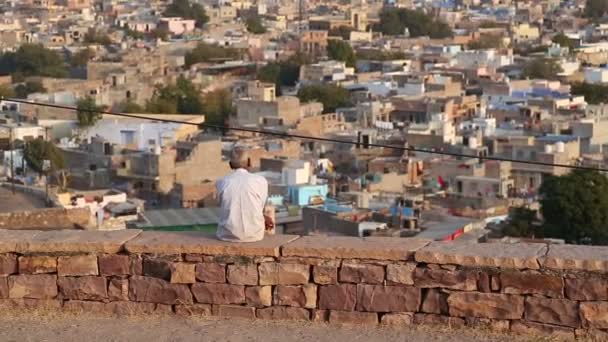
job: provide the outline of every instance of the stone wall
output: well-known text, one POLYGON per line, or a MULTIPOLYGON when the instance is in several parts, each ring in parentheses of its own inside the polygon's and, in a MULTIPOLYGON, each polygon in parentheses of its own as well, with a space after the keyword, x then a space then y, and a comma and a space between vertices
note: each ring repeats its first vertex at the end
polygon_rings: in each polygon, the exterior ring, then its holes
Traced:
POLYGON ((80 229, 88 227, 91 215, 88 209, 84 208, 69 209, 57 208, 50 208, 46 209, 39 209, 31 211, 23 211, 4 213, 0 214, 0 229, 22 230, 26 229, 51 230, 64 229, 80 229))
POLYGON ((49 232, 0 230, 0 305, 16 308, 45 306, 68 311, 82 311, 108 314, 157 313, 191 316, 213 315, 246 318, 298 320, 376 326, 438 325, 456 327, 466 326, 528 334, 550 334, 567 338, 591 336, 601 339, 608 338, 608 247, 593 247, 535 244, 488 244, 440 243, 417 239, 326 237, 271 236, 261 242, 242 244, 225 243, 195 232, 142 232, 135 230, 110 232, 88 231, 57 231, 49 232))

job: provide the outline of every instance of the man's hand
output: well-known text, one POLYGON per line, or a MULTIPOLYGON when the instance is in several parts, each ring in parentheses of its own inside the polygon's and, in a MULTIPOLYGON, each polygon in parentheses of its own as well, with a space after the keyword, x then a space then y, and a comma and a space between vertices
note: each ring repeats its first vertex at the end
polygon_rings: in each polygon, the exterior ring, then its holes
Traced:
POLYGON ((274 227, 274 223, 272 219, 269 216, 265 215, 264 215, 265 225, 265 229, 268 231, 273 229, 274 227))

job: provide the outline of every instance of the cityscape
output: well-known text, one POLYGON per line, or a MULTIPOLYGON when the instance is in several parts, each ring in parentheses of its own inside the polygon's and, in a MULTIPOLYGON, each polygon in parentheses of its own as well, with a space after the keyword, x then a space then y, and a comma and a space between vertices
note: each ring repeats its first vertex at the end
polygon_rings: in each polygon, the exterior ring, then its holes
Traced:
MULTIPOLYGON (((0 0, 0 308, 56 310, 110 315, 171 315, 174 329, 193 335, 166 335, 152 324, 147 335, 112 335, 109 340, 266 340, 263 335, 230 336, 231 328, 205 335, 193 334, 181 319, 187 316, 310 322, 293 328, 276 323, 277 337, 295 330, 294 340, 353 340, 341 324, 370 330, 370 341, 447 341, 451 333, 395 332, 424 325, 467 331, 486 329, 456 341, 516 341, 522 336, 608 341, 608 31, 608 0, 335 0, 0 0), (328 331, 306 335, 316 323, 328 331), (489 330, 504 336, 483 336, 489 330)), ((86 332, 52 325, 63 333, 57 340, 86 340, 86 332)), ((11 330, 8 339, 44 340, 46 336, 11 330)))

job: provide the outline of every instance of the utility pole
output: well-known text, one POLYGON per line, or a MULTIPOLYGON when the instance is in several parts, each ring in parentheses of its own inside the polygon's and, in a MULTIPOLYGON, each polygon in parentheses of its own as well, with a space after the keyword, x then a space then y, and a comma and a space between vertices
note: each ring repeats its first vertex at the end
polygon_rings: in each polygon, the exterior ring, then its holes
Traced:
POLYGON ((11 181, 11 185, 12 193, 14 196, 15 192, 15 185, 14 164, 14 154, 13 147, 14 149, 13 142, 13 131, 11 127, 9 127, 9 140, 10 160, 10 165, 11 181))

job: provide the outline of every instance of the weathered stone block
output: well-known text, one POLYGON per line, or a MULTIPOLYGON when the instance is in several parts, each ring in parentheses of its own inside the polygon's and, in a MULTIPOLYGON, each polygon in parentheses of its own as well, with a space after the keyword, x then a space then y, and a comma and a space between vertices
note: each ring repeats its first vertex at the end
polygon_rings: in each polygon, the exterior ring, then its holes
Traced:
POLYGON ((100 302, 89 301, 75 300, 69 300, 64 303, 63 308, 64 311, 74 314, 112 314, 111 310, 106 303, 100 302))
POLYGON ((196 265, 196 279, 203 282, 208 283, 226 283, 226 265, 222 264, 212 263, 201 263, 196 265))
POLYGON ((317 322, 328 322, 329 318, 329 310, 325 310, 313 309, 311 313, 311 317, 312 321, 317 322))
POLYGON ((553 299, 533 297, 527 297, 525 301, 525 320, 571 327, 575 328, 580 326, 581 323, 579 317, 578 302, 561 299, 553 299))
MULTIPOLYGON (((152 303, 136 302, 111 302, 106 304, 108 311, 116 315, 121 316, 136 316, 153 314, 156 309, 156 304, 152 303)), ((155 279, 154 277, 150 279, 155 279)))
POLYGON ((328 259, 324 258, 306 257, 282 257, 278 259, 280 263, 295 264, 302 264, 320 266, 332 266, 336 268, 340 266, 341 260, 339 259, 328 259))
POLYGON ((510 320, 501 320, 482 318, 472 317, 468 317, 464 320, 466 321, 466 325, 472 327, 472 328, 490 330, 496 332, 505 332, 509 331, 510 327, 510 320))
POLYGON ((345 282, 359 284, 363 283, 370 284, 382 284, 384 280, 385 274, 384 267, 376 265, 356 264, 343 264, 339 272, 339 276, 340 282, 345 282))
POLYGON ((0 276, 6 276, 14 274, 16 274, 18 270, 17 256, 13 254, 1 254, 0 257, 0 276))
POLYGON ((313 279, 315 283, 325 285, 333 284, 337 284, 338 280, 337 273, 338 268, 334 266, 326 266, 321 265, 317 266, 313 266, 313 279))
POLYGON ((213 315, 218 316, 222 316, 238 318, 253 319, 255 318, 255 308, 251 307, 232 305, 212 305, 212 311, 213 315))
POLYGON ((272 305, 272 286, 253 286, 251 287, 246 287, 245 292, 246 304, 253 307, 260 308, 267 307, 272 305))
POLYGON ((423 288, 441 288, 468 291, 473 291, 477 290, 477 274, 473 272, 463 271, 452 271, 440 269, 435 270, 427 268, 416 268, 414 275, 414 283, 416 287, 423 288))
POLYGON ((56 297, 58 293, 57 286, 57 275, 14 275, 8 277, 9 298, 49 299, 51 299, 56 297))
POLYGON ((371 285, 365 285, 361 284, 357 286, 357 311, 378 312, 413 312, 418 311, 421 299, 420 289, 408 286, 393 286, 371 285))
POLYGON ((581 317, 583 321, 583 325, 586 327, 601 329, 608 329, 608 302, 581 302, 580 305, 580 311, 581 317))
POLYGON ((204 259, 203 255, 197 254, 193 254, 188 253, 184 254, 184 261, 189 262, 198 263, 202 263, 204 259))
POLYGON ((574 329, 565 327, 547 324, 532 322, 521 320, 511 321, 511 331, 518 334, 533 335, 539 336, 540 335, 551 335, 551 337, 569 340, 574 340, 574 329))
POLYGON ((33 274, 56 273, 57 271, 57 258, 49 256, 21 256, 18 260, 20 274, 33 274))
POLYGON ((421 311, 425 313, 437 314, 448 315, 447 293, 443 293, 438 289, 429 289, 425 291, 425 292, 423 297, 421 311))
POLYGON ((387 265, 386 272, 387 282, 390 284, 397 284, 414 285, 414 271, 416 268, 416 263, 408 263, 403 265, 399 264, 391 264, 387 265))
POLYGON ((563 278, 549 275, 526 273, 501 273, 500 278, 502 292, 510 294, 533 294, 546 296, 554 298, 563 298, 563 278))
POLYGON ((9 298, 8 278, 9 277, 0 277, 0 299, 5 299, 9 298))
POLYGON ((413 313, 389 313, 382 316, 381 321, 381 325, 384 326, 397 327, 410 326, 413 321, 413 313))
POLYGON ((302 308, 279 306, 275 306, 257 310, 257 318, 275 320, 304 320, 306 321, 310 320, 310 312, 307 310, 302 308))
POLYGON ((187 285, 179 284, 172 284, 164 280, 156 278, 141 276, 132 276, 129 280, 129 297, 131 301, 156 303, 165 304, 192 304, 192 295, 187 285))
POLYGON ((9 310, 33 310, 31 309, 40 310, 61 310, 63 302, 61 300, 51 299, 35 299, 21 298, 19 299, 9 299, 0 301, 0 309, 9 310))
POLYGON ((171 283, 187 284, 191 284, 196 282, 195 275, 195 264, 179 263, 172 263, 170 266, 171 275, 170 280, 171 283))
POLYGON ((487 293, 492 292, 491 288, 490 277, 491 276, 484 272, 478 272, 477 275, 477 285, 478 291, 487 293))
POLYGON ((244 286, 240 285, 220 284, 215 284, 197 283, 192 285, 192 292, 195 298, 198 303, 213 304, 240 304, 245 303, 245 293, 244 286))
POLYGON ((493 275, 492 277, 491 275, 490 285, 491 289, 493 292, 497 292, 501 290, 500 277, 497 275, 493 275))
POLYGON ((143 258, 143 275, 149 277, 157 278, 169 281, 171 278, 171 262, 161 259, 155 259, 143 258))
POLYGON ((584 301, 604 301, 608 300, 608 281, 604 279, 594 278, 587 279, 573 278, 565 278, 565 289, 566 297, 573 300, 584 301))
POLYGON ((342 324, 364 326, 376 326, 378 323, 378 315, 375 313, 362 312, 340 311, 336 311, 332 310, 329 314, 329 322, 333 324, 342 324))
POLYGON ((128 255, 105 255, 103 256, 99 256, 98 260, 99 264, 99 270, 101 275, 110 276, 128 275, 131 274, 131 261, 128 255))
POLYGON ((129 258, 130 262, 129 273, 132 275, 143 275, 143 260, 141 256, 139 255, 130 255, 129 258))
POLYGON ((98 275, 98 263, 96 255, 79 255, 77 256, 62 256, 58 257, 57 271, 59 276, 75 276, 98 275))
POLYGON ((300 286, 295 286, 279 285, 275 287, 274 301, 274 305, 299 307, 312 308, 316 308, 317 294, 317 286, 312 284, 308 284, 300 286))
POLYGON ((264 263, 259 265, 259 277, 260 285, 296 285, 308 283, 310 272, 310 265, 275 263, 270 262, 271 263, 264 263))
POLYGON ((60 277, 56 280, 59 287, 59 292, 63 299, 78 300, 86 300, 101 301, 108 298, 106 282, 105 277, 87 276, 81 277, 60 277))
POLYGON ((502 294, 467 292, 458 292, 448 295, 448 302, 449 312, 451 316, 464 317, 475 317, 501 319, 519 319, 523 316, 524 308, 524 298, 521 296, 502 294))
POLYGON ((129 294, 129 283, 127 279, 110 279, 108 286, 108 296, 109 300, 114 301, 128 301, 129 299, 128 292, 129 294))
POLYGON ((183 305, 175 305, 175 311, 176 315, 181 316, 198 316, 196 317, 205 316, 210 316, 212 313, 211 305, 207 304, 187 304, 183 305))
POLYGON ((356 285, 348 284, 341 284, 339 285, 334 285, 320 286, 318 290, 319 298, 319 309, 347 311, 354 311, 355 307, 357 293, 357 289, 356 285))
POLYGON ((440 325, 445 327, 454 328, 460 328, 465 325, 465 321, 463 318, 446 316, 442 315, 433 314, 415 313, 414 316, 413 321, 415 325, 440 325))
POLYGON ((238 285, 258 285, 258 270, 256 264, 235 264, 233 265, 228 265, 228 270, 227 275, 228 283, 238 285))

